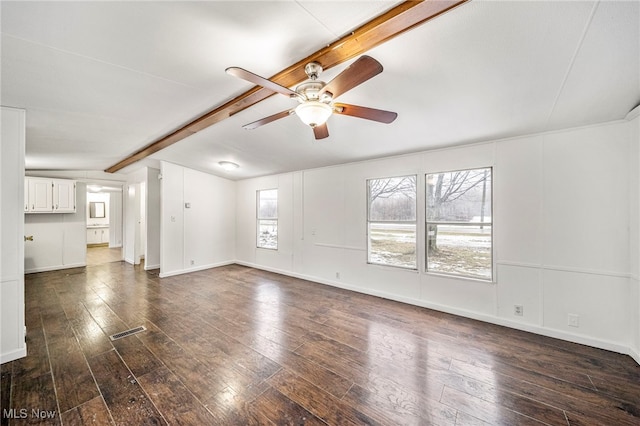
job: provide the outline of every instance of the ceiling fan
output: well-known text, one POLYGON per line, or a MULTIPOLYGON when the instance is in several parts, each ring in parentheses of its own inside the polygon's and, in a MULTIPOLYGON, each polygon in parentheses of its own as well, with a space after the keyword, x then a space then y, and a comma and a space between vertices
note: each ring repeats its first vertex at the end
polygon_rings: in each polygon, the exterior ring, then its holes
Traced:
POLYGON ((253 129, 291 115, 297 115, 302 121, 313 129, 315 139, 322 139, 329 136, 326 122, 333 113, 366 119, 388 124, 396 119, 397 113, 383 110, 335 102, 334 99, 351 89, 359 85, 383 71, 382 65, 376 60, 369 56, 363 55, 328 83, 318 80, 318 76, 323 70, 322 66, 316 62, 307 63, 304 70, 309 79, 292 90, 279 84, 238 67, 230 67, 226 69, 227 73, 263 87, 272 91, 298 100, 299 105, 294 108, 286 110, 245 125, 244 129, 253 129))

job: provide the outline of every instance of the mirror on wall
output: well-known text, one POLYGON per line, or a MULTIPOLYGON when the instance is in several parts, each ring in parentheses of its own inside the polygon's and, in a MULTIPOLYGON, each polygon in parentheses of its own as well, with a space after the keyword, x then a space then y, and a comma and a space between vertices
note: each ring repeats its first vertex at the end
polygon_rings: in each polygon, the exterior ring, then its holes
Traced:
POLYGON ((105 218, 105 203, 103 202, 90 202, 89 205, 89 212, 90 218, 105 218))

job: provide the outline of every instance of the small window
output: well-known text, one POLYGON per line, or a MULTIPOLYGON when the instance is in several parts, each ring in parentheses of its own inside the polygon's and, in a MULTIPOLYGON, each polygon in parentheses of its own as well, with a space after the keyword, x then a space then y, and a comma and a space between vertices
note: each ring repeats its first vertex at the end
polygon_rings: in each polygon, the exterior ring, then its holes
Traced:
POLYGON ((278 219, 277 196, 277 189, 272 189, 268 190, 261 190, 257 191, 257 247, 261 248, 277 250, 278 246, 278 219))
POLYGON ((427 271, 492 281, 492 168, 478 169, 426 174, 426 243, 427 271))
POLYGON ((372 264, 379 264, 413 269, 417 269, 416 246, 416 176, 397 177, 367 180, 368 192, 368 262, 372 264))

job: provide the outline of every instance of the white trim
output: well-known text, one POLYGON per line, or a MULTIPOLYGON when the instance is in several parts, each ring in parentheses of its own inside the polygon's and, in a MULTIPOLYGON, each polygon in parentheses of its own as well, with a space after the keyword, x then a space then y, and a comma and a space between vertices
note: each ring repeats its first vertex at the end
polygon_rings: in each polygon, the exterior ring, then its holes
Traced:
POLYGON ((4 363, 16 360, 17 359, 22 358, 27 356, 27 349, 28 348, 24 347, 13 351, 1 354, 0 355, 0 363, 4 364, 4 363))
POLYGON ((366 252, 368 250, 365 248, 353 246, 348 246, 340 245, 325 243, 314 243, 315 246, 321 247, 332 248, 348 250, 358 251, 362 251, 366 252))
POLYGON ((343 283, 307 275, 264 266, 237 260, 237 264, 306 280, 318 283, 400 302, 435 310, 489 323, 503 326, 544 336, 550 337, 612 351, 631 356, 640 364, 640 356, 629 347, 611 341, 584 336, 555 329, 545 328, 540 326, 527 324, 506 319, 440 304, 430 303, 425 301, 360 287, 347 285, 343 283))
POLYGON ((149 270, 158 269, 160 268, 160 264, 151 265, 147 265, 145 264, 144 270, 149 270))
POLYGON ((628 354, 630 357, 636 361, 636 363, 640 365, 640 352, 638 352, 633 349, 629 349, 628 354))
POLYGON ((25 269, 25 274, 43 272, 59 270, 75 268, 81 267, 85 267, 87 266, 85 262, 80 263, 64 265, 49 266, 34 268, 26 270, 25 269))
POLYGON ((503 261, 499 261, 495 263, 498 265, 518 267, 540 269, 554 271, 578 273, 585 274, 621 278, 632 278, 632 274, 618 272, 586 269, 574 267, 567 267, 551 265, 537 264, 519 262, 503 261))
POLYGON ((159 277, 162 278, 184 274, 218 267, 223 266, 231 265, 237 263, 237 261, 230 260, 213 264, 209 264, 185 269, 177 270, 169 272, 160 272, 159 277))

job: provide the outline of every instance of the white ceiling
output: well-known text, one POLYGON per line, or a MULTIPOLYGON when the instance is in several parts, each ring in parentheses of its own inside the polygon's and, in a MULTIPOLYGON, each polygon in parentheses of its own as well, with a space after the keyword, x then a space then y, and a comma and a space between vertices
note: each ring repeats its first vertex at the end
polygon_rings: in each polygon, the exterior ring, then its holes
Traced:
MULTIPOLYGON (((640 1, 481 1, 475 0, 367 52, 383 64, 384 72, 340 97, 338 101, 399 112, 398 120, 389 125, 343 116, 332 116, 328 123, 330 138, 315 142, 312 131, 295 117, 285 118, 248 132, 240 126, 296 105, 279 94, 122 170, 126 172, 164 160, 233 179, 284 172, 621 119, 640 102, 640 1), (235 161, 241 168, 227 173, 216 165, 221 160, 235 161)), ((1 2, 2 47, 1 53, 2 105, 27 109, 27 170, 103 170, 180 126, 249 89, 252 85, 224 73, 228 66, 239 66, 268 77, 305 57, 399 3, 392 1, 346 1, 52 2, 1 2)), ((320 76, 327 82, 348 65, 344 63, 320 76)))

